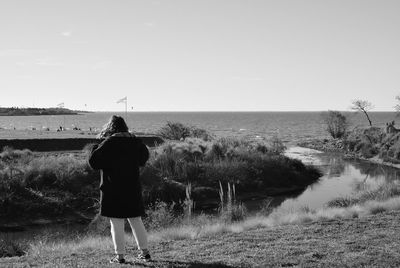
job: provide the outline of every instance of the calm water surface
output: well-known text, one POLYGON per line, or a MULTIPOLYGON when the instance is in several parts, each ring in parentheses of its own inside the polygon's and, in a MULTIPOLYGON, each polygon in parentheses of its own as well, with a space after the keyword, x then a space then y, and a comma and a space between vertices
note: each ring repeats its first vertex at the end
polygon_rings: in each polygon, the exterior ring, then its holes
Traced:
POLYGON ((285 199, 279 206, 284 209, 290 209, 302 207, 307 207, 314 209, 322 207, 329 201, 337 197, 344 197, 356 194, 360 190, 376 188, 381 185, 389 182, 396 181, 400 178, 400 170, 396 168, 370 163, 366 161, 344 159, 339 153, 324 153, 319 151, 298 147, 292 147, 287 150, 286 155, 299 159, 305 163, 318 167, 324 174, 320 181, 309 186, 299 197, 285 199))

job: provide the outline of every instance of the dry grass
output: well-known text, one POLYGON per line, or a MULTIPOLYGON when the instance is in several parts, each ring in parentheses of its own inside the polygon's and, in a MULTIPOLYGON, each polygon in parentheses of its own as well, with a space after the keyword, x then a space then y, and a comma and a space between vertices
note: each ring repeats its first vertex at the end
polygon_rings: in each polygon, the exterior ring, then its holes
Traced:
MULTIPOLYGON (((203 227, 185 226, 151 234, 150 243, 154 261, 143 265, 130 260, 136 251, 131 237, 128 242, 128 253, 127 258, 130 262, 126 267, 137 264, 137 267, 400 267, 400 254, 398 250, 400 243, 400 199, 394 198, 383 202, 372 201, 362 207, 342 208, 330 208, 326 210, 310 211, 304 208, 301 213, 276 213, 270 217, 255 217, 239 223, 229 224, 214 223, 203 227), (386 210, 378 214, 374 214, 377 210, 386 210), (388 211, 393 208, 397 211, 388 211)), ((48 267, 110 267, 108 260, 112 254, 110 237, 93 236, 91 237, 81 237, 74 240, 43 243, 38 242, 32 245, 28 255, 18 258, 0 258, 0 267, 27 267, 31 266, 48 267)))

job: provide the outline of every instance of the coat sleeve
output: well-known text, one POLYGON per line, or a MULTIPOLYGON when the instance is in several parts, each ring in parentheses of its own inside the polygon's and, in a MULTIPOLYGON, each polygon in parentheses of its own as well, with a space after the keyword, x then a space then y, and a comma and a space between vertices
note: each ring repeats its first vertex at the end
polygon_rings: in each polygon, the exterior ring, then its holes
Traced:
POLYGON ((108 139, 107 139, 98 145, 95 145, 89 155, 88 162, 91 167, 96 170, 101 169, 107 168, 109 162, 108 158, 110 157, 110 147, 108 139))
POLYGON ((140 142, 139 147, 139 159, 138 157, 139 162, 139 166, 144 166, 147 161, 149 158, 149 152, 146 145, 142 142, 140 142))

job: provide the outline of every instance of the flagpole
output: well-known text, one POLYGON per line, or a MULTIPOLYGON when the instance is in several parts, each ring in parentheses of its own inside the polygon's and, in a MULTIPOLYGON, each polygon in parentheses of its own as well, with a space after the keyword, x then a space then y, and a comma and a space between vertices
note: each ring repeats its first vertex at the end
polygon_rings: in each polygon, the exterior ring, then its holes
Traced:
POLYGON ((126 122, 128 118, 127 117, 127 98, 126 96, 125 107, 125 116, 126 116, 125 120, 126 122))
POLYGON ((121 103, 124 102, 125 104, 125 120, 127 120, 127 96, 125 96, 125 97, 117 101, 117 103, 121 103))

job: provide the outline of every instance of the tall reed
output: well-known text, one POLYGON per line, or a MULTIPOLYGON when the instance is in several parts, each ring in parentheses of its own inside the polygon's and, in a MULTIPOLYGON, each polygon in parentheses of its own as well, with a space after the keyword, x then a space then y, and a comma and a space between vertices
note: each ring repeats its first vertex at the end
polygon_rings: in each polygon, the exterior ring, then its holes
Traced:
POLYGON ((225 222, 234 222, 243 220, 246 216, 246 208, 241 202, 237 202, 236 195, 236 189, 235 184, 229 182, 227 183, 226 200, 225 199, 225 195, 223 187, 221 182, 219 182, 220 190, 219 188, 220 206, 219 210, 220 218, 225 222))

